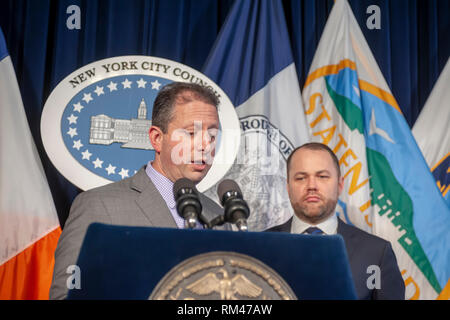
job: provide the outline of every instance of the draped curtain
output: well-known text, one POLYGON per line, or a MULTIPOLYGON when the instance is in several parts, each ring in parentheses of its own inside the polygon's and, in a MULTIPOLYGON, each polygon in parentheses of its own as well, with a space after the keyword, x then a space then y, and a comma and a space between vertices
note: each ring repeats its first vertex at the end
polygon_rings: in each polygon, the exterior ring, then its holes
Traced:
MULTIPOLYGON (((62 79, 75 70, 94 61, 119 55, 150 55, 173 60, 201 70, 234 1, 229 0, 15 0, 2 0, 0 4, 0 24, 6 39, 9 52, 15 68, 29 124, 45 169, 62 226, 67 218, 71 202, 80 191, 68 181, 53 167, 44 150, 40 134, 40 120, 43 107, 50 93, 62 79), (79 5, 81 16, 81 29, 69 30, 65 24, 71 13, 66 10, 71 5, 79 5)), ((408 123, 412 127, 433 87, 450 54, 450 18, 450 0, 349 0, 356 18, 382 72, 408 123), (380 7, 380 29, 369 29, 366 25, 367 20, 373 13, 366 10, 371 4, 380 7)), ((333 5, 334 0, 282 0, 300 85, 303 86, 329 13, 333 5)))

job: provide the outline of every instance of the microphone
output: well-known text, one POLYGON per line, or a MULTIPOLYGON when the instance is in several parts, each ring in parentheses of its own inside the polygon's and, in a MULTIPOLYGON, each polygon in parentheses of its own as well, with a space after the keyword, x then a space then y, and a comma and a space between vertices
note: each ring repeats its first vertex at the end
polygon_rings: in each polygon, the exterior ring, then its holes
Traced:
POLYGON ((174 195, 176 203, 177 212, 185 221, 185 228, 191 229, 195 228, 198 221, 199 216, 201 217, 202 206, 200 202, 196 188, 194 183, 190 180, 186 178, 181 178, 174 183, 173 190, 174 195))
POLYGON ((242 193, 237 183, 232 180, 226 179, 221 182, 218 187, 217 192, 222 205, 224 208, 224 217, 226 222, 230 222, 236 225, 240 231, 247 231, 248 229, 247 222, 250 212, 249 208, 246 202, 243 198, 242 193))

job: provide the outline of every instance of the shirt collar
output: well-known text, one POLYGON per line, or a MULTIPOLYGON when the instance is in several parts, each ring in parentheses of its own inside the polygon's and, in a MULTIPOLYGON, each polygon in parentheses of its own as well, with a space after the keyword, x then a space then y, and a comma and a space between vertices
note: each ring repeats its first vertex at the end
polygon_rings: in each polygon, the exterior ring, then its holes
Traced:
POLYGON ((173 187, 174 183, 166 177, 154 169, 150 160, 146 167, 146 172, 148 176, 151 180, 163 198, 170 209, 174 209, 176 204, 174 197, 173 191, 173 187))
POLYGON ((291 228, 291 233, 300 234, 302 234, 307 228, 312 227, 316 227, 321 229, 325 234, 329 235, 333 235, 337 234, 337 229, 338 225, 337 216, 335 212, 334 214, 324 221, 316 225, 313 225, 306 222, 300 219, 294 214, 293 217, 291 228))

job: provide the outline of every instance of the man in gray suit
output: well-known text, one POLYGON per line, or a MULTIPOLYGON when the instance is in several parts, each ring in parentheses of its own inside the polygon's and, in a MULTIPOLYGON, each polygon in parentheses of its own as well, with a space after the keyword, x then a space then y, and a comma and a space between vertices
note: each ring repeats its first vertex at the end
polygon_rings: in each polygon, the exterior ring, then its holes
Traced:
POLYGON ((397 264, 395 255, 389 242, 354 227, 346 224, 336 217, 335 209, 339 196, 343 189, 343 178, 340 173, 338 158, 328 146, 318 143, 308 143, 292 151, 287 162, 287 187, 290 200, 295 213, 293 217, 284 224, 272 228, 266 231, 281 231, 302 234, 318 234, 327 235, 340 234, 344 239, 352 275, 358 299, 398 299, 403 300, 405 296, 405 286, 397 264), (372 266, 378 267, 380 272, 379 277, 380 282, 378 287, 369 281, 370 285, 368 285, 368 278, 372 276, 373 271, 368 272, 368 268, 372 266))
MULTIPOLYGON (((139 170, 133 177, 84 192, 77 196, 73 203, 55 252, 55 264, 50 294, 50 299, 62 299, 66 297, 68 289, 66 282, 69 276, 66 269, 76 263, 87 228, 92 223, 96 222, 119 225, 183 228, 184 220, 177 214, 173 191, 173 183, 180 178, 187 178, 197 183, 204 178, 211 166, 215 150, 215 139, 219 125, 219 121, 217 108, 219 101, 211 90, 195 84, 174 82, 162 88, 155 100, 152 115, 152 125, 149 131, 150 140, 155 151, 155 159, 139 170)), ((203 209, 202 214, 209 221, 222 213, 221 208, 212 200, 200 193, 200 199, 203 209)), ((219 229, 230 229, 227 225, 219 229)))

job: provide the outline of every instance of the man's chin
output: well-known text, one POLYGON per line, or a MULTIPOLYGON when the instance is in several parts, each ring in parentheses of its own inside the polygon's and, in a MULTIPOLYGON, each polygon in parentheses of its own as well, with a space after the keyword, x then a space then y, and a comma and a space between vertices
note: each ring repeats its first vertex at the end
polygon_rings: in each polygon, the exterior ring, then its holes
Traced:
POLYGON ((205 170, 203 171, 193 171, 189 172, 188 176, 186 178, 190 179, 191 180, 195 183, 197 184, 198 183, 205 177, 208 171, 209 170, 205 170))
POLYGON ((318 202, 313 204, 305 204, 305 203, 293 205, 294 211, 297 217, 304 221, 308 223, 315 224, 321 223, 330 217, 335 211, 337 200, 335 201, 327 201, 323 204, 318 202))
POLYGON ((321 222, 325 220, 329 217, 328 216, 323 210, 296 210, 295 213, 300 219, 308 223, 316 224, 321 222))

